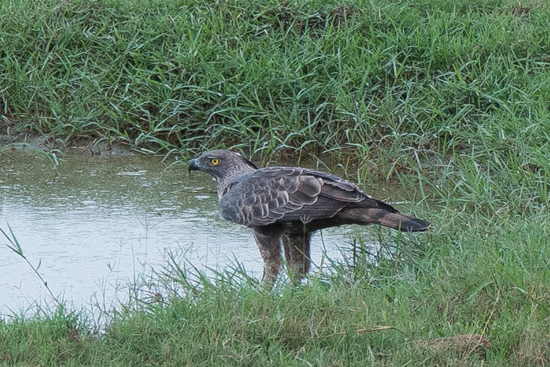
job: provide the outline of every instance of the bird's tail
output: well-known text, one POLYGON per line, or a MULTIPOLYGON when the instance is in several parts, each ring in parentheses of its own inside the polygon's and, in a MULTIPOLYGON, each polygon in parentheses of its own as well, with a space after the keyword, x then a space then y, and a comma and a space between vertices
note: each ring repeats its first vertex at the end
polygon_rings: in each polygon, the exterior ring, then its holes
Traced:
POLYGON ((358 205, 351 205, 340 212, 337 216, 340 223, 347 224, 377 224, 397 230, 405 232, 417 232, 426 231, 430 225, 427 221, 408 215, 401 213, 391 206, 382 202, 376 201, 376 204, 371 203, 368 207, 365 202, 358 205))
POLYGON ((378 209, 368 209, 365 214, 368 216, 371 223, 379 224, 393 229, 405 232, 419 232, 426 231, 430 225, 427 221, 411 216, 397 212, 391 213, 378 209))

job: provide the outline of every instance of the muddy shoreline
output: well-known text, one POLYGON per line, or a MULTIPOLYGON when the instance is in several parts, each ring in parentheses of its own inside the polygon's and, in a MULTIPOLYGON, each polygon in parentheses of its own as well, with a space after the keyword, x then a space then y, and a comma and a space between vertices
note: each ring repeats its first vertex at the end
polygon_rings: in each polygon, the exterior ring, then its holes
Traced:
POLYGON ((77 139, 72 138, 68 141, 58 137, 37 134, 21 133, 16 134, 0 134, 0 151, 10 151, 35 150, 46 152, 57 152, 71 154, 80 154, 90 156, 110 156, 114 155, 119 156, 134 155, 138 153, 156 154, 154 150, 136 148, 125 142, 117 140, 113 141, 106 138, 90 137, 81 137, 77 139))

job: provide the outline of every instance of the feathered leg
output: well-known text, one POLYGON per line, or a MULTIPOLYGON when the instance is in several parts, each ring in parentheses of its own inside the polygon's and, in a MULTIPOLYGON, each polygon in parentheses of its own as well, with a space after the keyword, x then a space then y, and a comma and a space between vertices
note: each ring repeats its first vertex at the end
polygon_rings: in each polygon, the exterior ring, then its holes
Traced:
POLYGON ((299 228, 288 228, 281 237, 285 257, 292 282, 296 285, 300 283, 303 278, 308 274, 310 267, 310 233, 304 230, 300 224, 299 228))
POLYGON ((262 257, 264 262, 264 269, 263 282, 267 288, 271 288, 273 285, 279 273, 282 264, 281 253, 281 247, 280 240, 281 234, 279 228, 265 227, 254 227, 254 235, 262 257))

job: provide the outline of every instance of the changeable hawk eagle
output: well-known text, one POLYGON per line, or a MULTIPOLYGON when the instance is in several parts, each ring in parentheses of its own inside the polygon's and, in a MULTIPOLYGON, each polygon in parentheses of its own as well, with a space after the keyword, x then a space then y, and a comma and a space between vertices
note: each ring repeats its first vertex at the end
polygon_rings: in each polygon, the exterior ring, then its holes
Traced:
POLYGON ((298 282, 310 269, 310 238, 313 231, 346 224, 377 224, 406 232, 415 232, 428 230, 429 222, 401 213, 391 206, 369 196, 354 184, 334 175, 306 168, 294 167, 273 167, 257 168, 254 164, 237 153, 225 150, 212 150, 205 153, 189 162, 189 171, 196 170, 206 172, 216 178, 220 214, 225 219, 252 228, 265 265, 264 281, 271 285, 279 273, 282 264, 281 246, 290 271, 298 282))

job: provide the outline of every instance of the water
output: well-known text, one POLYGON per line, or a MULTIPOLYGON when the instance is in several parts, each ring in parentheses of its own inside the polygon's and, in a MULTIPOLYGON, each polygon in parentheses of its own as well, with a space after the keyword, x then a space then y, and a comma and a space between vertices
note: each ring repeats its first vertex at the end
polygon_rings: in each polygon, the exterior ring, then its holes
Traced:
MULTIPOLYGON (((29 261, 36 266, 54 294, 77 307, 84 307, 97 298, 105 298, 108 303, 121 296, 120 285, 127 284, 141 274, 145 274, 166 264, 166 249, 177 249, 184 251, 186 259, 200 270, 213 269, 222 270, 238 261, 252 277, 261 278, 263 265, 250 229, 222 220, 218 214, 215 182, 206 174, 199 172, 187 173, 185 165, 170 165, 157 158, 144 156, 85 156, 81 154, 70 154, 57 166, 42 154, 16 151, 0 153, 0 228, 7 232, 9 224, 29 261)), ((0 315, 19 313, 34 305, 51 299, 46 288, 25 260, 6 247, 8 241, 0 234, 0 315)), ((340 258, 339 245, 349 245, 352 229, 339 228, 324 231, 322 238, 317 234, 312 240, 312 261, 320 265, 325 245, 327 255, 334 259, 340 258)))

